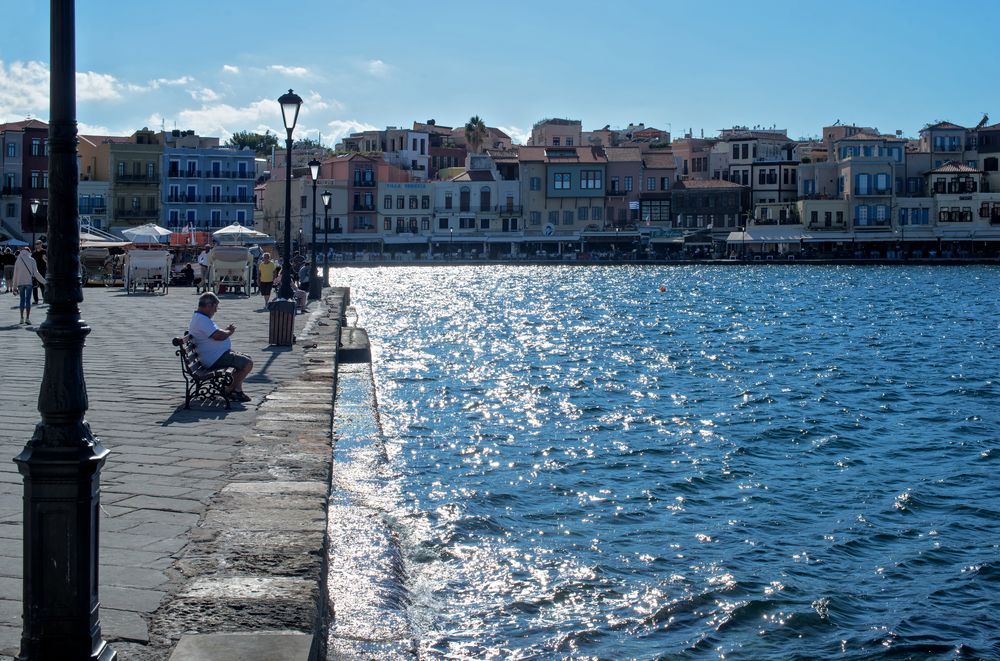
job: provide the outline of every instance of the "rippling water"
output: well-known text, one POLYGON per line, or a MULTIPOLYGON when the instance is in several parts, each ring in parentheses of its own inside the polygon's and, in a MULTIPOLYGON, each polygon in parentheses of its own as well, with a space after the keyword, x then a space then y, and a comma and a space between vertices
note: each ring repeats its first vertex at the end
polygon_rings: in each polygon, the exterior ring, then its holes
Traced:
POLYGON ((360 318, 373 340, 382 421, 408 508, 393 514, 403 540, 423 655, 452 658, 1000 658, 1000 390, 997 386, 1000 270, 989 267, 471 267, 343 269, 333 279, 350 284, 360 318))

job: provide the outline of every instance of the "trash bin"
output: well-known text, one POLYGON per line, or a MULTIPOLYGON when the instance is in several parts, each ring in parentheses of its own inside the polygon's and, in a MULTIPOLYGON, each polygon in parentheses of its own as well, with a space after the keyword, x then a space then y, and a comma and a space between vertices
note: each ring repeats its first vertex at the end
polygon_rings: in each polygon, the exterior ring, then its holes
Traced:
POLYGON ((295 302, 286 300, 276 300, 271 303, 269 325, 269 344, 277 346, 292 346, 294 341, 295 302))

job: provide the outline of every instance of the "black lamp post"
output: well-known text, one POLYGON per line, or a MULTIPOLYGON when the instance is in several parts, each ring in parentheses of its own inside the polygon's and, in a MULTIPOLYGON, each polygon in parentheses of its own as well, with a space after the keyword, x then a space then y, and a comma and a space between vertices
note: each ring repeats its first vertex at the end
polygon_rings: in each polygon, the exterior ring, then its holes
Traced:
POLYGON ((278 98, 287 135, 286 143, 285 209, 284 240, 284 256, 281 271, 281 280, 276 299, 271 307, 269 322, 269 344, 280 346, 291 346, 294 341, 294 326, 295 306, 291 275, 292 266, 291 259, 291 193, 293 132, 302 102, 301 98, 290 89, 287 93, 278 98))
POLYGON ((32 199, 30 203, 31 220, 32 238, 32 250, 34 250, 37 219, 36 215, 40 205, 39 199, 32 199))
POLYGON ((453 250, 453 228, 449 227, 449 259, 454 259, 453 250))
POLYGON ((85 417, 88 401, 83 366, 83 346, 90 329, 80 317, 79 304, 83 299, 80 271, 80 231, 78 223, 78 200, 75 59, 75 12, 73 0, 50 0, 50 74, 49 169, 51 218, 48 231, 47 316, 37 331, 44 347, 45 359, 38 401, 41 420, 21 453, 14 459, 24 480, 22 636, 18 660, 67 659, 114 661, 117 653, 102 639, 98 599, 100 471, 109 453, 92 434, 85 417))
POLYGON ((324 208, 324 235, 323 252, 324 258, 323 281, 322 285, 328 285, 329 281, 329 250, 328 246, 329 224, 329 212, 332 196, 329 190, 325 190, 321 196, 324 208))
POLYGON ((312 257, 310 269, 309 288, 308 300, 318 300, 321 296, 321 284, 318 277, 316 251, 316 236, 317 232, 316 217, 316 198, 317 182, 321 165, 320 161, 314 159, 309 162, 310 173, 312 180, 312 226, 311 237, 312 257))

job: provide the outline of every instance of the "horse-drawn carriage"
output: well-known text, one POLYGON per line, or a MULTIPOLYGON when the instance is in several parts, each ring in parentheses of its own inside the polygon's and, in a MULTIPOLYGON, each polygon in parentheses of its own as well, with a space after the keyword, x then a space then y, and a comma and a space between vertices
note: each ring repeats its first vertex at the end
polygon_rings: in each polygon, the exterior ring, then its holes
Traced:
POLYGON ((171 274, 171 253, 166 250, 131 250, 126 254, 125 263, 125 287, 128 295, 141 291, 152 293, 168 293, 171 274))
POLYGON ((88 246, 80 249, 81 273, 82 284, 99 283, 109 287, 123 281, 124 257, 120 248, 112 249, 101 246, 88 246))
POLYGON ((217 292, 227 291, 232 292, 239 292, 248 297, 250 296, 252 281, 253 258, 248 248, 240 246, 217 246, 209 254, 209 268, 208 283, 210 290, 217 292))

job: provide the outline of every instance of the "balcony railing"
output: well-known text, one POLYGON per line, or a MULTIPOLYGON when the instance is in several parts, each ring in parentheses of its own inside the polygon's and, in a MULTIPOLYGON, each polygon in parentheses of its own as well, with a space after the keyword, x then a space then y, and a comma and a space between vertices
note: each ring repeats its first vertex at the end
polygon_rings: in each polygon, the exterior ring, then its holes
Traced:
POLYGON ((353 181, 353 187, 373 188, 377 186, 377 182, 374 180, 370 180, 355 178, 353 181))
POLYGON ((118 209, 115 214, 115 218, 157 218, 159 215, 159 209, 118 209))
POLYGON ((4 186, 0 191, 0 195, 5 196, 20 196, 22 193, 22 187, 18 186, 4 186))
POLYGON ((168 178, 202 178, 217 179, 224 178, 251 179, 255 178, 255 173, 248 171, 241 172, 237 170, 221 170, 217 172, 210 170, 178 170, 170 169, 167 174, 168 178))
POLYGON ((354 203, 352 209, 355 211, 374 211, 376 205, 372 204, 354 203))
POLYGON ((129 174, 118 174, 115 178, 115 182, 126 183, 157 183, 159 180, 157 176, 153 176, 129 174))

